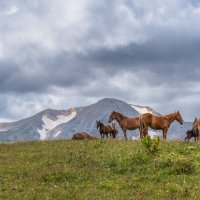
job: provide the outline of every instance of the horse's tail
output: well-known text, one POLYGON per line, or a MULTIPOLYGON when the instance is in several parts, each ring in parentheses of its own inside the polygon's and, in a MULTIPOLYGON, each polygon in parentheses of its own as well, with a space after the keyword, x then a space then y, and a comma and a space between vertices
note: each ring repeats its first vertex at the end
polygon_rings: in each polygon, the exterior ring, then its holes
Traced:
POLYGON ((145 126, 144 122, 142 118, 142 114, 139 118, 139 122, 140 126, 139 128, 140 134, 140 138, 143 138, 144 134, 143 132, 144 130, 144 126, 145 126))

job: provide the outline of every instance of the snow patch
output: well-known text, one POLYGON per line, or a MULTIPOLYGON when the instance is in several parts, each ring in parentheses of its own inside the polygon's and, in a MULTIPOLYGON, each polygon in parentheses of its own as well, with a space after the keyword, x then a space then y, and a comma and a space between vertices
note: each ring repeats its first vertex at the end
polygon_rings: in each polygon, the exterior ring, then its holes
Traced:
MULTIPOLYGON (((148 130, 148 135, 152 138, 150 139, 154 139, 158 136, 156 131, 152 130, 148 130)), ((136 136, 132 136, 132 138, 130 139, 135 140, 139 140, 140 138, 140 136, 134 137, 136 136)))
POLYGON ((148 135, 152 138, 150 139, 154 139, 157 135, 157 132, 156 132, 152 130, 148 130, 148 135))
POLYGON ((0 127, 0 132, 7 131, 9 129, 1 128, 0 127))
POLYGON ((133 108, 140 114, 150 113, 153 114, 153 112, 152 112, 146 107, 139 106, 135 105, 131 105, 132 109, 133 108))
MULTIPOLYGON (((43 124, 43 125, 42 129, 37 129, 37 131, 38 131, 40 135, 40 139, 43 140, 45 140, 47 136, 48 131, 52 130, 52 129, 61 124, 66 123, 72 119, 76 116, 76 111, 72 111, 69 115, 65 116, 66 115, 58 115, 57 118, 59 119, 55 120, 55 121, 49 118, 45 115, 44 114, 42 118, 43 124)), ((55 135, 60 134, 59 131, 55 135)))
POLYGON ((139 135, 138 137, 132 136, 132 138, 130 139, 135 140, 139 140, 140 139, 139 135))
POLYGON ((63 131, 59 131, 53 136, 56 137, 63 131))

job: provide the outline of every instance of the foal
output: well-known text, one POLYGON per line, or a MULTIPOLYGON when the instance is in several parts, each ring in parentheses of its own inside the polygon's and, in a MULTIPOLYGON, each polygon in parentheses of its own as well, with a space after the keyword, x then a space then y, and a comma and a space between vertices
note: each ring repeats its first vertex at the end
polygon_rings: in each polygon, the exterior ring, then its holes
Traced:
POLYGON ((117 133, 118 135, 118 130, 115 123, 112 123, 112 128, 113 138, 116 138, 117 133))
POLYGON ((195 142, 196 142, 198 138, 198 130, 194 128, 192 130, 188 130, 186 133, 187 136, 185 138, 185 142, 186 140, 189 141, 193 136, 195 140, 195 142))
POLYGON ((110 138, 113 133, 113 131, 110 125, 106 126, 101 122, 99 121, 101 120, 97 121, 96 122, 96 128, 98 129, 99 127, 99 131, 102 139, 103 137, 104 139, 105 134, 108 139, 108 134, 110 134, 110 138))

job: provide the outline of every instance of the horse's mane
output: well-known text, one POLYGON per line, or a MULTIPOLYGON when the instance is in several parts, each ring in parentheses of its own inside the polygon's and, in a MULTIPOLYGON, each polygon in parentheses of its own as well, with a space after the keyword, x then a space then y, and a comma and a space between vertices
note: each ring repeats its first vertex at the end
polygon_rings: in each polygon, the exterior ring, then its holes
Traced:
POLYGON ((122 114, 118 112, 115 111, 113 112, 120 116, 121 120, 123 118, 128 118, 122 114))
POLYGON ((100 127, 103 126, 105 125, 101 122, 100 123, 100 127))
POLYGON ((178 113, 176 112, 172 112, 174 113, 170 113, 166 115, 163 115, 163 117, 170 117, 178 113))

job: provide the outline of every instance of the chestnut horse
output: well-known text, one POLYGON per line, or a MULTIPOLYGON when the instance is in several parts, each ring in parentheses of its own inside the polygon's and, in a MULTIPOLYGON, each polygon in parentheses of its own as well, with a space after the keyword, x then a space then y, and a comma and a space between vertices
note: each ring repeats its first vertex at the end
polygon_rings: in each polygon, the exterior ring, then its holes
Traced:
POLYGON ((167 132, 171 124, 174 120, 178 121, 181 125, 183 124, 183 120, 181 115, 180 115, 179 111, 166 115, 160 116, 155 116, 149 113, 146 113, 140 116, 140 133, 142 136, 146 136, 148 133, 148 127, 149 127, 155 130, 162 130, 163 134, 163 139, 166 140, 167 134, 167 132))
POLYGON ((140 124, 139 117, 133 118, 129 118, 125 116, 120 113, 114 111, 110 114, 109 119, 109 123, 110 123, 114 120, 116 120, 119 124, 119 125, 123 131, 125 139, 126 140, 127 140, 127 136, 126 131, 129 130, 134 130, 138 128, 140 128, 140 124))
POLYGON ((197 133, 197 141, 200 141, 200 118, 195 118, 194 122, 193 123, 193 128, 197 133))
POLYGON ((116 137, 118 133, 118 130, 115 123, 112 123, 113 137, 113 138, 117 138, 116 137))
POLYGON ((108 134, 110 134, 110 138, 112 134, 113 136, 113 131, 110 125, 106 126, 101 122, 99 121, 101 120, 97 121, 96 122, 96 128, 98 129, 99 127, 99 131, 102 139, 103 137, 104 139, 105 134, 108 139, 108 134))

